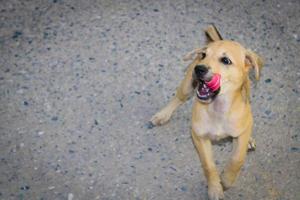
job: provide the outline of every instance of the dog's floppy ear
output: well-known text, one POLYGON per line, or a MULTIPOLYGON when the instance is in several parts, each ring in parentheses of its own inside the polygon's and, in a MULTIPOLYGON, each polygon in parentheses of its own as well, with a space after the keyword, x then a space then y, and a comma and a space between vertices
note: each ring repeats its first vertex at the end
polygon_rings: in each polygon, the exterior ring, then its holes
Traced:
MULTIPOLYGON (((211 25, 204 30, 207 39, 207 43, 214 42, 214 41, 223 40, 223 39, 216 27, 213 25, 211 25)), ((187 53, 183 58, 184 61, 186 61, 194 59, 195 55, 199 55, 202 51, 202 49, 201 48, 197 48, 192 51, 187 53)))
POLYGON ((250 50, 246 50, 245 63, 245 65, 248 71, 252 68, 253 69, 255 70, 255 77, 257 81, 259 80, 262 67, 263 67, 264 63, 262 58, 252 51, 250 50))
POLYGON ((214 25, 210 25, 205 31, 205 34, 207 39, 207 43, 214 42, 214 41, 223 40, 222 36, 221 35, 217 29, 214 25))

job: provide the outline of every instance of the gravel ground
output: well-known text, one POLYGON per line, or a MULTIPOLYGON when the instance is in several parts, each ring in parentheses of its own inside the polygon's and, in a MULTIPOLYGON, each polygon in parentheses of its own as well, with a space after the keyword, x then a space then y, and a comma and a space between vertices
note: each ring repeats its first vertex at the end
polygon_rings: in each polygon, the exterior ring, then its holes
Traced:
MULTIPOLYGON (((189 51, 204 44, 203 29, 213 22, 225 38, 233 39, 261 54, 266 62, 261 81, 252 87, 252 101, 255 124, 253 133, 257 143, 257 150, 249 154, 235 188, 225 192, 226 199, 239 200, 277 200, 300 200, 300 113, 299 101, 300 59, 300 0, 278 1, 236 1, 214 0, 198 1, 188 0, 148 1, 144 0, 134 1, 55 0, 33 1, 1 0, 0 5, 0 149, 0 199, 74 200, 79 199, 121 200, 128 199, 195 200, 207 198, 206 183, 190 134, 192 99, 179 109, 165 126, 153 128, 147 124, 152 115, 165 105, 173 95, 188 63, 182 61, 182 56, 189 51)), ((231 143, 226 142, 214 146, 217 165, 221 170, 230 155, 231 143)))

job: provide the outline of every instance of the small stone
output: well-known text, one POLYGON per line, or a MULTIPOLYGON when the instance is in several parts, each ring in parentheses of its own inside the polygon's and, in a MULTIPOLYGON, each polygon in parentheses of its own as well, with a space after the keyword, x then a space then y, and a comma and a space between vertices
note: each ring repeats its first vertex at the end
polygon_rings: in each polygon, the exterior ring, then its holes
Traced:
POLYGON ((51 190, 55 189, 55 186, 49 186, 48 189, 51 190))
POLYGON ((20 189, 25 191, 30 189, 30 186, 25 185, 27 186, 22 186, 20 189))
POLYGON ((68 196, 68 200, 73 200, 74 196, 72 193, 69 193, 68 196))
POLYGON ((187 190, 188 189, 184 186, 183 185, 180 189, 182 190, 180 191, 186 192, 187 190))
POLYGON ((148 122, 146 125, 146 126, 148 129, 152 129, 154 126, 152 122, 148 122))
POLYGON ((271 113, 271 111, 270 110, 266 110, 265 113, 266 115, 270 115, 271 113))
POLYGON ((290 150, 292 152, 299 152, 300 150, 298 147, 291 147, 290 150))
POLYGON ((272 80, 269 78, 265 80, 265 83, 271 83, 272 80))
POLYGON ((297 34, 293 34, 293 37, 296 39, 298 39, 298 35, 297 34))
POLYGON ((267 101, 271 101, 273 98, 271 96, 267 98, 267 101))
POLYGON ((15 31, 13 36, 11 37, 14 39, 16 39, 23 34, 21 31, 15 31))
POLYGON ((59 119, 57 118, 59 117, 55 116, 50 119, 53 121, 57 121, 59 119))
POLYGON ((177 171, 177 169, 171 166, 169 168, 173 170, 173 171, 177 171))
POLYGON ((299 93, 297 89, 293 88, 292 91, 297 94, 299 93))
POLYGON ((73 150, 69 150, 70 155, 71 154, 75 153, 75 151, 73 150))
POLYGON ((43 131, 39 131, 38 134, 40 136, 41 136, 45 133, 43 131))
POLYGON ((29 105, 27 101, 25 101, 22 103, 26 106, 28 106, 29 105))

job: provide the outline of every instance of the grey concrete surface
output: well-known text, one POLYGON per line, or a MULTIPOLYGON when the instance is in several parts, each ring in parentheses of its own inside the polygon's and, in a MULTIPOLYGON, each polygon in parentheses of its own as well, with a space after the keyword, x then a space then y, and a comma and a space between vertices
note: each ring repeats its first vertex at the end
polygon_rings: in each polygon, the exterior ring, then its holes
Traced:
MULTIPOLYGON (((183 1, 174 0, 162 1, 100 1, 86 0, 78 1, 64 0, 34 1, 0 0, 0 6, 0 117, 0 199, 36 199, 40 200, 67 199, 99 199, 107 200, 140 199, 183 200, 207 198, 206 183, 198 158, 190 137, 192 99, 180 108, 165 126, 152 128, 146 124, 150 117, 166 104, 174 93, 188 63, 182 61, 182 56, 189 51, 204 44, 203 29, 213 22, 218 27, 225 38, 232 39, 261 54, 266 62, 261 81, 252 88, 252 107, 255 118, 254 135, 257 142, 257 150, 249 154, 235 188, 225 192, 226 199, 267 200, 300 200, 299 92, 300 12, 300 0, 232 1, 195 1, 191 0, 183 1)), ((222 143, 214 146, 217 165, 221 171, 230 155, 231 143, 222 143)))

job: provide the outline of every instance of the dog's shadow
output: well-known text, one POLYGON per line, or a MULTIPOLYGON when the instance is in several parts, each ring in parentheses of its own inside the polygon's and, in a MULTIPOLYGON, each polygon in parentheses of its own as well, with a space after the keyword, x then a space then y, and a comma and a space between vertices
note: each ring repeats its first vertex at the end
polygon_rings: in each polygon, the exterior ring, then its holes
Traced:
MULTIPOLYGON (((231 137, 227 137, 229 138, 225 138, 218 141, 212 141, 213 146, 214 145, 218 145, 216 146, 222 147, 222 149, 228 146, 228 144, 232 144, 231 145, 233 144, 233 139, 235 138, 231 137)), ((254 146, 250 146, 250 148, 248 144, 248 148, 247 152, 252 152, 256 150, 256 146, 254 142, 254 146)), ((232 147, 233 149, 233 146, 232 147)))
POLYGON ((215 145, 224 147, 228 145, 228 143, 231 143, 232 145, 233 139, 232 137, 228 137, 228 138, 221 139, 217 141, 212 141, 212 144, 215 145))

